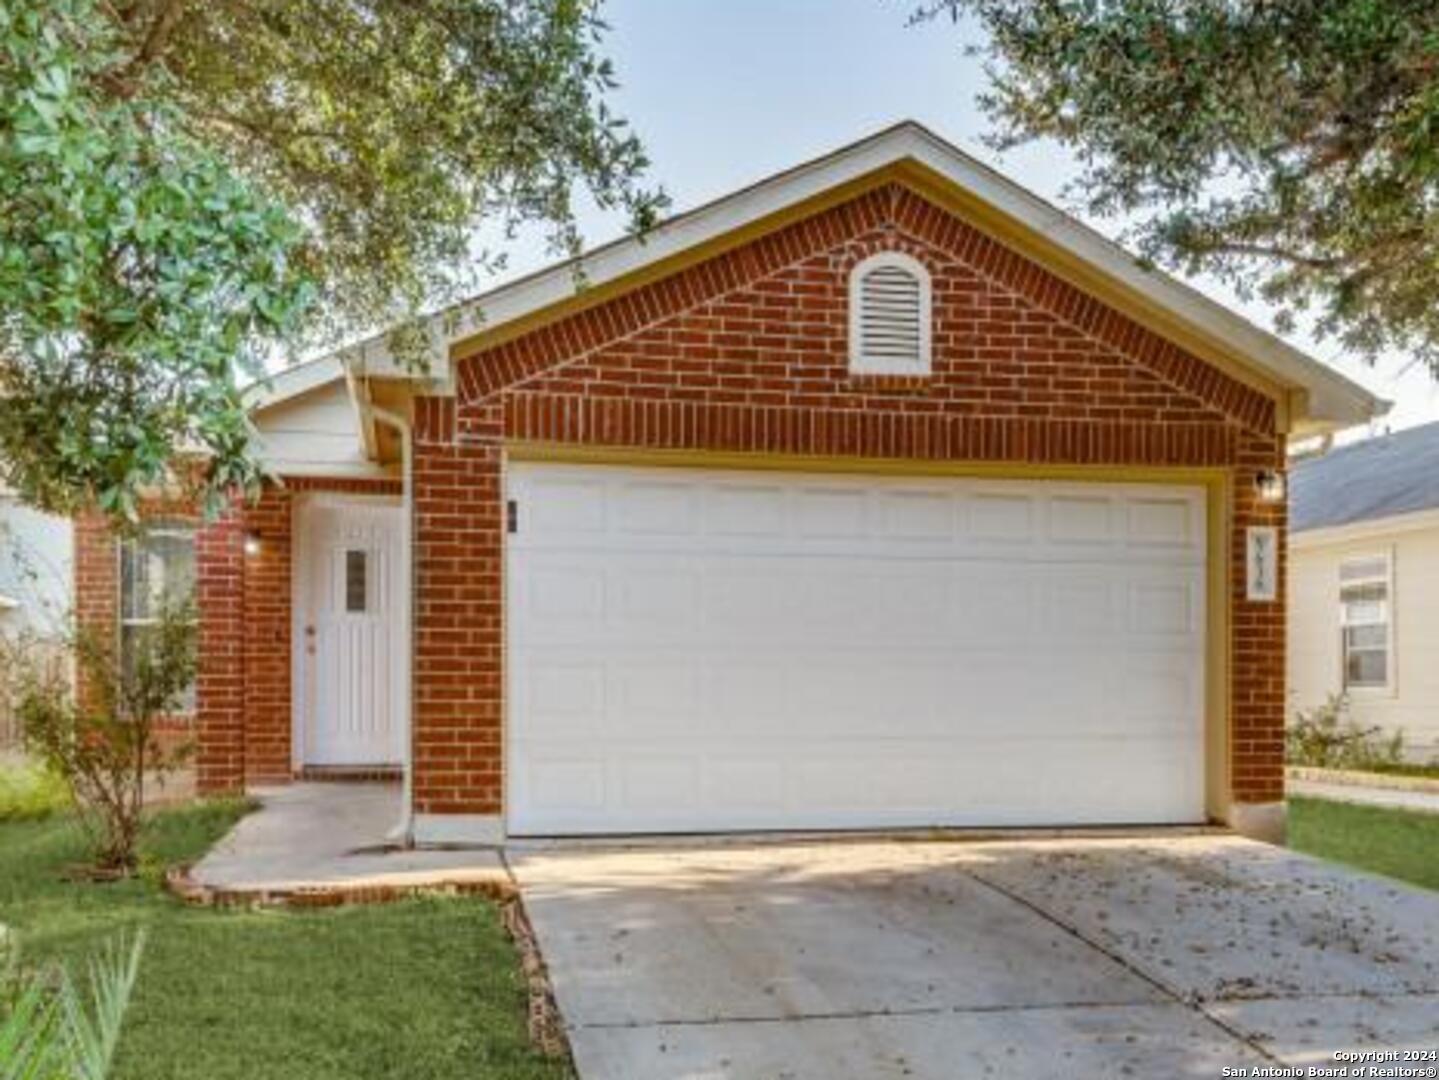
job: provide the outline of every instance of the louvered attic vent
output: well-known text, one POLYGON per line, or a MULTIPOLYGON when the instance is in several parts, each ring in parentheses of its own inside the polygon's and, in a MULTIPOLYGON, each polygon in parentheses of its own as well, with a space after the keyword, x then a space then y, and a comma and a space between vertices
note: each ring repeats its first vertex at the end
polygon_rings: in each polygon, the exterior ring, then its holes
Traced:
POLYGON ((929 276, 923 265, 909 256, 895 252, 882 252, 860 262, 853 270, 850 283, 850 367, 852 372, 874 374, 929 374, 931 367, 931 301, 929 276))

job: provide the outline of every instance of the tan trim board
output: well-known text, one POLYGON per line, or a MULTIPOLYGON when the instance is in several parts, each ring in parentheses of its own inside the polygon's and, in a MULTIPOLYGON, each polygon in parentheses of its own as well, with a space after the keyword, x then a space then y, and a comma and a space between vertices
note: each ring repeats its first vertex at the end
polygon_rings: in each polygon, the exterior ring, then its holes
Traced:
POLYGON ((1290 532, 1290 547, 1295 550, 1304 550, 1359 541, 1381 540, 1391 536, 1430 529, 1439 529, 1439 507, 1343 524, 1290 532))

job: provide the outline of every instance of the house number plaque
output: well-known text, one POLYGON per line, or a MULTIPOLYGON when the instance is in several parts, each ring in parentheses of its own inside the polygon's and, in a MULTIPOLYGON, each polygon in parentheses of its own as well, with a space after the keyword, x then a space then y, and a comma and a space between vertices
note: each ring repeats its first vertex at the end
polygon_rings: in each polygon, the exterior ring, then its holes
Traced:
POLYGON ((1268 602, 1277 599, 1278 557, 1278 532, 1274 526, 1252 526, 1247 529, 1246 551, 1247 555, 1247 600, 1268 602))

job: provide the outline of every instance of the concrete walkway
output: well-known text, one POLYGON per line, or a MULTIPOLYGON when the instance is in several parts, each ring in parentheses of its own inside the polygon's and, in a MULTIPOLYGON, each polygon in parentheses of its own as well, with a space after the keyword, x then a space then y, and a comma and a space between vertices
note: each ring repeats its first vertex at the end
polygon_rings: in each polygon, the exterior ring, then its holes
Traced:
POLYGON ((386 842, 401 817, 401 787, 393 783, 313 782, 256 790, 262 808, 245 818, 189 872, 189 881, 198 888, 226 894, 273 898, 290 893, 358 893, 412 889, 443 885, 498 891, 509 890, 509 878, 497 851, 490 849, 401 850, 386 842))
POLYGON ((955 843, 870 840, 815 844, 511 847, 510 854, 584 1080, 931 1078, 1218 1077, 1226 1066, 1333 1065, 1337 1049, 1431 1049, 1439 1029, 1439 895, 1339 868, 1292 852, 1228 836, 955 843))
POLYGON ((1307 780, 1290 779, 1286 783, 1286 792, 1292 795, 1384 807, 1439 813, 1439 792, 1363 786, 1350 783, 1329 783, 1307 780))

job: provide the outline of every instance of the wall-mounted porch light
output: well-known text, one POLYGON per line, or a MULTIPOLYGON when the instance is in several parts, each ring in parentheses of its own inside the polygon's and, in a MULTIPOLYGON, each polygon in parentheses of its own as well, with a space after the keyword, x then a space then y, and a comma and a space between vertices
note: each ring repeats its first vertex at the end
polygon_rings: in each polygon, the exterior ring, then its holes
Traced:
POLYGON ((262 538, 259 530, 247 530, 244 536, 243 547, 245 555, 251 557, 258 556, 262 550, 262 538))
POLYGON ((1255 491, 1260 501, 1268 503, 1278 503, 1284 500, 1286 493, 1285 475, 1279 471, 1266 469, 1257 471, 1254 481, 1255 491))

